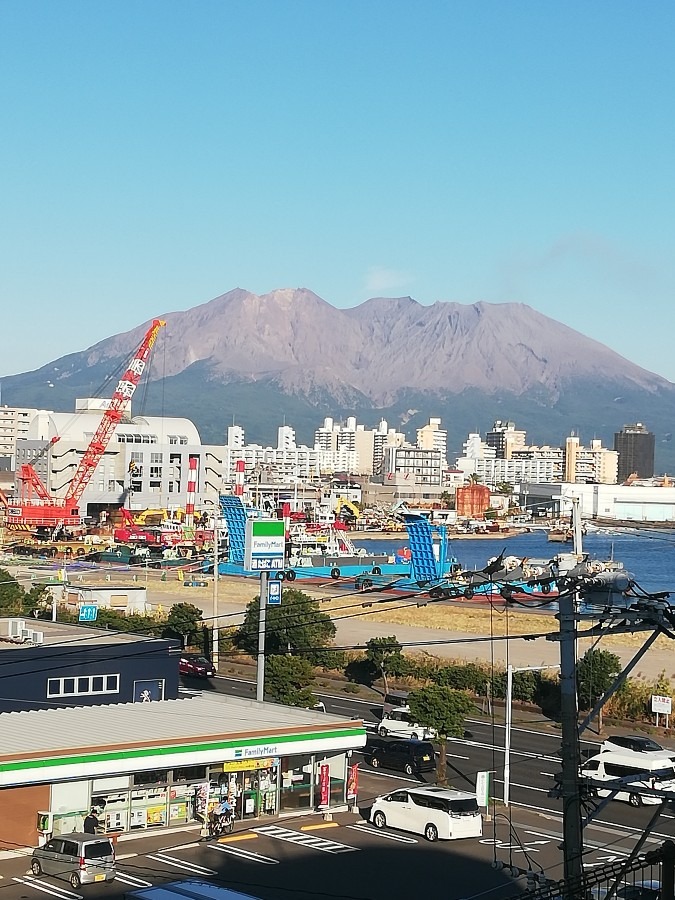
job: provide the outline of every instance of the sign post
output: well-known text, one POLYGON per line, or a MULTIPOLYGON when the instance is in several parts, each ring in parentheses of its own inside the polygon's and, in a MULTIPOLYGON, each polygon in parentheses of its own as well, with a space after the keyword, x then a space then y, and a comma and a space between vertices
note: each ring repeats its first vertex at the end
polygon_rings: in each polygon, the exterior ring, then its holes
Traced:
MULTIPOLYGON (((260 581, 257 670, 256 685, 256 700, 262 703, 264 696, 265 652, 266 609, 268 600, 268 572, 282 570, 285 562, 285 525, 283 520, 247 519, 246 526, 244 556, 244 568, 250 571, 260 571, 260 581)), ((276 606, 281 602, 280 592, 277 599, 273 600, 276 606)))
POLYGON ((267 604, 270 606, 280 606, 282 602, 282 582, 276 579, 268 580, 268 589, 267 604))
POLYGON ((651 695, 651 703, 652 711, 655 715, 656 719, 656 727, 659 727, 659 714, 663 714, 665 717, 665 727, 669 728, 669 720, 672 710, 672 701, 671 697, 662 695, 651 695))
POLYGON ((97 616, 98 606, 95 604, 80 604, 78 611, 78 622, 92 622, 97 620, 97 616))
POLYGON ((476 799, 477 805, 486 808, 489 806, 490 792, 490 771, 481 771, 476 773, 476 799))

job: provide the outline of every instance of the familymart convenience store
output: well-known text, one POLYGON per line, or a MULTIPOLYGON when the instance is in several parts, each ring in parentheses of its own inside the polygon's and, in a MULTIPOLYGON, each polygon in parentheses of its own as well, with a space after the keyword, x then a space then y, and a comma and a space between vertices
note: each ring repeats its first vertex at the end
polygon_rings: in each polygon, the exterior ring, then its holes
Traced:
POLYGON ((156 702, 6 713, 1 715, 2 739, 0 746, 0 851, 35 845, 47 835, 81 830, 84 818, 93 806, 104 830, 110 834, 159 830, 201 821, 208 807, 227 796, 233 804, 238 818, 244 820, 341 807, 355 802, 359 775, 351 754, 366 743, 363 723, 319 712, 239 699, 219 694, 156 702))

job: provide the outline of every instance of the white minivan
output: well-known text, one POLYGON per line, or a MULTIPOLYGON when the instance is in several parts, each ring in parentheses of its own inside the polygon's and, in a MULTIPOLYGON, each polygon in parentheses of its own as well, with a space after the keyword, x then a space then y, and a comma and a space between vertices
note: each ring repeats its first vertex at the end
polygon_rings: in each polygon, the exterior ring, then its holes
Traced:
POLYGON ((376 828, 390 827, 422 835, 429 841, 482 836, 482 816, 478 806, 475 794, 431 785, 423 787, 403 789, 378 797, 374 802, 370 812, 370 820, 376 828))
POLYGON ((378 727, 378 735, 385 737, 390 734, 395 736, 423 740, 437 737, 435 730, 418 724, 411 719, 409 706, 402 706, 393 709, 388 715, 384 715, 381 720, 378 727))
MULTIPOLYGON (((604 751, 588 759, 580 768, 580 775, 596 782, 610 782, 633 776, 644 776, 626 784, 615 794, 614 799, 625 801, 636 807, 646 804, 656 805, 661 802, 661 797, 643 794, 640 789, 650 788, 672 792, 675 800, 675 755, 673 751, 663 750, 642 752, 616 749, 604 751)), ((610 796, 611 788, 602 788, 595 783, 592 787, 600 797, 610 796)))

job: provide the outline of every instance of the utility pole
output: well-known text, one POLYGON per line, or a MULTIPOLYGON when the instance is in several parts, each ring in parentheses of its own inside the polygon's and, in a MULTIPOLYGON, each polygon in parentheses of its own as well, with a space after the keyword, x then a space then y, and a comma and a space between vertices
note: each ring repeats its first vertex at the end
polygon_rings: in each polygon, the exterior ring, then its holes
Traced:
POLYGON ((213 665, 218 673, 219 659, 219 616, 218 597, 219 575, 219 538, 218 517, 217 512, 214 518, 213 571, 213 605, 212 614, 213 618, 212 623, 212 649, 211 656, 213 665))
POLYGON ((264 701, 265 659, 266 609, 267 605, 268 573, 264 569, 260 573, 260 586, 258 636, 258 648, 256 682, 256 700, 260 702, 264 701))
POLYGON ((583 835, 581 802, 579 784, 580 757, 578 727, 578 707, 576 671, 577 610, 579 605, 577 591, 563 590, 558 599, 559 609, 557 616, 560 622, 560 687, 561 691, 562 771, 561 789, 563 805, 564 876, 566 885, 580 885, 583 874, 583 835))

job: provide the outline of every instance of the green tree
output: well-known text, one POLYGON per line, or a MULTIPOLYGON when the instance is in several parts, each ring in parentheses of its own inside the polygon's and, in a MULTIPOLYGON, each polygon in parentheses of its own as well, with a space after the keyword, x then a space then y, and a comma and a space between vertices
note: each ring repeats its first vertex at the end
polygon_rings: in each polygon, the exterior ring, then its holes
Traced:
POLYGON ((52 604, 52 596, 47 585, 34 585, 29 591, 25 592, 23 603, 23 608, 26 614, 33 614, 37 611, 44 611, 51 608, 52 604))
POLYGON ((190 636, 198 633, 202 624, 202 611, 194 605, 189 603, 177 603, 172 606, 167 618, 163 632, 180 636, 183 648, 187 646, 190 636))
POLYGON ((589 649, 577 663, 576 669, 577 687, 580 706, 585 709, 591 708, 595 703, 613 683, 622 670, 621 660, 617 655, 607 650, 589 649))
POLYGON ((312 706, 315 701, 312 691, 314 680, 314 672, 310 663, 304 658, 285 655, 272 655, 266 659, 265 674, 265 694, 274 701, 287 705, 305 708, 312 706))
POLYGON ((0 613, 3 615, 22 615, 26 612, 24 604, 25 596, 25 591, 14 577, 5 569, 0 568, 0 613))
POLYGON ((382 674, 385 694, 389 691, 387 674, 392 671, 391 665, 396 666, 402 654, 402 646, 398 641, 396 635, 386 637, 374 637, 368 640, 366 644, 366 656, 382 674))
MULTIPOLYGON (((320 611, 320 602, 299 590, 284 586, 282 604, 278 606, 268 606, 266 610, 265 651, 267 656, 287 653, 300 650, 309 662, 320 664, 322 654, 335 635, 336 629, 329 615, 320 611)), ((247 604, 244 622, 236 634, 236 645, 254 656, 258 651, 259 597, 247 604)))
POLYGON ((439 784, 447 784, 447 752, 446 742, 448 737, 461 737, 464 733, 464 719, 473 706, 471 699, 465 692, 438 685, 432 685, 412 692, 408 698, 411 719, 423 726, 435 729, 439 738, 440 750, 437 769, 437 776, 439 784))

